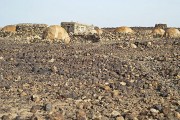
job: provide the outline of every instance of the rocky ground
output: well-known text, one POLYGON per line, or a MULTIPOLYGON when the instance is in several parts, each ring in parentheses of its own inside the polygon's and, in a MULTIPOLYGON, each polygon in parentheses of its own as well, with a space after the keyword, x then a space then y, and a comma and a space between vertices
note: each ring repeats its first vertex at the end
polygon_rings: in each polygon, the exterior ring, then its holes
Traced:
POLYGON ((167 40, 163 39, 141 40, 128 41, 126 40, 106 42, 84 43, 72 43, 69 45, 64 45, 57 43, 17 43, 12 40, 0 38, 0 118, 3 120, 85 120, 169 120, 180 120, 180 40, 167 40))

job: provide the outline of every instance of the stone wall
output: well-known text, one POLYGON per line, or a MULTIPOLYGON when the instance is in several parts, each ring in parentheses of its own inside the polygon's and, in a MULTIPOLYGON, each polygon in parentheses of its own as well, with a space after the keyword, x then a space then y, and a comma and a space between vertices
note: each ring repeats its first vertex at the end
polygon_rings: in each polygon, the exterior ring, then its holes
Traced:
POLYGON ((17 24, 16 27, 16 31, 15 33, 9 32, 0 31, 0 37, 7 37, 12 38, 17 40, 20 39, 25 39, 25 40, 29 39, 27 40, 32 39, 42 39, 43 31, 49 26, 45 24, 17 24))
POLYGON ((155 24, 155 28, 167 29, 165 28, 167 28, 167 24, 155 24))
POLYGON ((15 32, 2 31, 1 29, 0 33, 0 37, 7 38, 5 37, 11 38, 15 38, 16 34, 15 32))
POLYGON ((43 35, 43 31, 49 26, 45 24, 18 24, 17 26, 16 24, 17 31, 17 35, 18 37, 26 39, 26 38, 30 37, 29 40, 32 36, 33 39, 33 37, 41 39, 43 35))
MULTIPOLYGON (((82 35, 69 34, 72 42, 93 42, 97 42, 102 41, 100 42, 116 41, 125 40, 129 41, 136 40, 146 40, 151 39, 153 38, 152 31, 154 27, 130 27, 136 32, 133 34, 129 34, 117 33, 113 32, 115 28, 103 28, 103 34, 101 35, 94 35, 80 34, 82 35)), ((16 32, 6 32, 0 31, 0 37, 6 37, 11 38, 15 40, 24 41, 22 42, 30 41, 34 42, 35 41, 42 41, 43 31, 49 26, 45 24, 17 24, 16 27, 16 32)), ((180 31, 180 28, 179 29, 180 31)))
POLYGON ((125 40, 130 41, 137 40, 152 39, 153 38, 153 34, 152 36, 151 32, 147 31, 149 32, 145 33, 140 31, 138 31, 133 34, 127 34, 112 32, 104 32, 101 36, 101 40, 106 41, 114 41, 125 40))
POLYGON ((140 39, 138 40, 145 39, 151 39, 153 38, 152 31, 154 27, 131 27, 134 32, 135 30, 135 33, 134 34, 130 34, 116 33, 114 32, 115 28, 103 28, 104 32, 102 36, 102 38, 109 40, 129 40, 140 39))
MULTIPOLYGON (((149 30, 151 30, 155 27, 129 27, 136 31, 149 30)), ((104 28, 101 28, 107 31, 112 32, 117 28, 114 27, 108 27, 104 28)))
POLYGON ((153 39, 153 35, 151 34, 151 30, 146 30, 146 33, 142 32, 144 30, 138 30, 140 31, 136 30, 137 31, 133 34, 130 34, 120 33, 108 31, 104 30, 103 34, 99 35, 72 35, 70 36, 73 43, 74 42, 104 42, 119 41, 125 41, 123 40, 127 41, 140 40, 146 40, 153 39))

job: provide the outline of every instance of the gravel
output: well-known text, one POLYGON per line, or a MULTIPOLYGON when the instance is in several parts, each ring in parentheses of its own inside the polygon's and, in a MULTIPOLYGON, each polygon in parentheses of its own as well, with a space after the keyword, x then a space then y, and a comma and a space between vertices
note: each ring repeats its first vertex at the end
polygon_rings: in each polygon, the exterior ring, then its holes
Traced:
POLYGON ((166 119, 179 120, 180 85, 179 79, 180 71, 180 51, 179 40, 149 39, 129 41, 125 40, 104 42, 97 42, 93 43, 85 42, 79 43, 73 42, 68 45, 64 45, 59 43, 51 43, 51 44, 43 42, 35 43, 24 43, 5 38, 0 38, 0 55, 2 59, 0 59, 0 113, 0 118, 5 119, 9 117, 11 119, 19 119, 26 120, 39 118, 40 119, 57 119, 72 120, 81 119, 124 120, 132 119, 136 120, 159 119, 166 119), (137 45, 136 49, 130 47, 131 44, 137 45))

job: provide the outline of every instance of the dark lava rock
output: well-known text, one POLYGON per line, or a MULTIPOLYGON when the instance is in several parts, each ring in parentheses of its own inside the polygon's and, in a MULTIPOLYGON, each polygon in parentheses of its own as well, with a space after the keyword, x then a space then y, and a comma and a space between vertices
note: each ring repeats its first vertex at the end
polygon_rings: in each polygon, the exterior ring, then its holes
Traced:
POLYGON ((15 116, 17 117, 13 120, 22 120, 21 117, 22 116, 15 116))
POLYGON ((52 104, 51 103, 47 103, 44 107, 44 110, 47 111, 51 111, 52 109, 52 104))
POLYGON ((36 106, 32 106, 32 109, 31 107, 30 112, 35 113, 39 110, 41 110, 43 108, 39 105, 34 105, 36 106))
POLYGON ((154 105, 154 108, 160 111, 161 113, 162 109, 162 106, 160 105, 154 105))
POLYGON ((30 119, 31 120, 39 120, 37 116, 33 115, 32 115, 30 119))
POLYGON ((0 118, 3 120, 11 120, 9 115, 4 115, 0 118))
POLYGON ((160 96, 163 97, 168 97, 168 93, 164 91, 160 93, 160 96))

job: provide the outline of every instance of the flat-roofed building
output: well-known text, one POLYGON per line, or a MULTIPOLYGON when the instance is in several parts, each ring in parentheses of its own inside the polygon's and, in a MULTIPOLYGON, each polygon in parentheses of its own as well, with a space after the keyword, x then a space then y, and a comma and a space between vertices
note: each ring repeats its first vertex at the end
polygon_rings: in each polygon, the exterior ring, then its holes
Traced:
POLYGON ((88 25, 75 22, 61 22, 61 26, 69 33, 72 33, 77 35, 86 34, 93 34, 93 33, 95 30, 93 25, 88 25))

